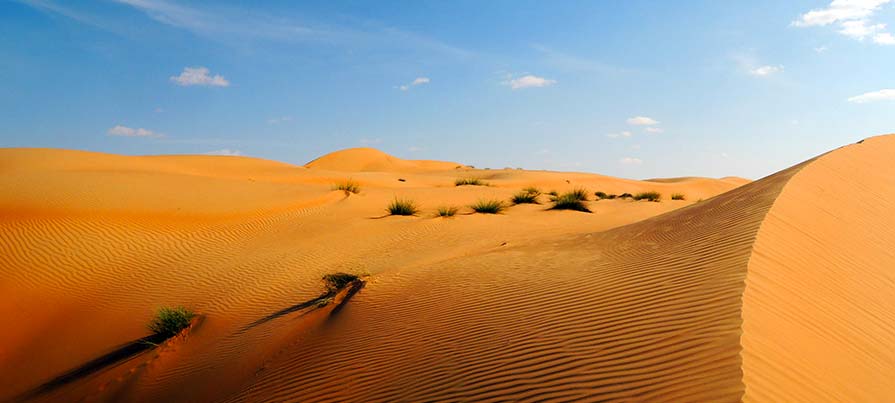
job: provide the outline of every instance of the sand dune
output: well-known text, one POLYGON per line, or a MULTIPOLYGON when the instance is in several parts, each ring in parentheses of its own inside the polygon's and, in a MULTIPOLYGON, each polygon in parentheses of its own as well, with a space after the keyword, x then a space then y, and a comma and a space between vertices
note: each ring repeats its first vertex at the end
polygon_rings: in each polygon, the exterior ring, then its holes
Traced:
POLYGON ((893 399, 895 360, 887 347, 893 344, 894 263, 891 204, 895 191, 889 158, 895 151, 895 137, 889 135, 842 148, 753 183, 736 178, 639 181, 590 174, 512 170, 478 170, 449 162, 402 160, 369 148, 331 153, 302 167, 244 157, 173 156, 133 157, 49 149, 0 149, 0 316, 16 326, 0 335, 0 400, 199 401, 482 401, 509 400, 792 401, 893 399), (545 210, 546 205, 518 205, 499 215, 463 214, 449 219, 431 217, 438 205, 464 206, 484 197, 505 199, 526 185, 561 191, 579 187, 619 194, 652 190, 687 194, 687 199, 656 203, 625 200, 590 201, 593 214, 545 210), (147 335, 145 326, 155 307, 178 304, 194 308, 203 318, 185 336, 52 388, 37 389, 61 374, 147 335), (320 276, 337 271, 368 274, 366 287, 338 308, 288 311, 321 293, 320 276), (423 207, 418 217, 383 217, 385 205, 396 196, 412 198, 423 207), (334 184, 350 178, 362 186, 359 195, 332 190, 334 184), (453 186, 454 178, 477 177, 493 186, 453 186))

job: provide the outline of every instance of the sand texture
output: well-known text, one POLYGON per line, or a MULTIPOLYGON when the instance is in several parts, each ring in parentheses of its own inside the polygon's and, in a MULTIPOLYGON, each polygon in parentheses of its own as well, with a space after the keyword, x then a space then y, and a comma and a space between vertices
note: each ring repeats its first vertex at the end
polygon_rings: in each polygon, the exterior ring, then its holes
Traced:
POLYGON ((0 315, 6 323, 0 335, 0 401, 254 402, 259 401, 876 401, 895 401, 895 201, 895 136, 881 136, 838 149, 755 182, 737 178, 674 178, 639 181, 584 173, 476 169, 454 162, 402 160, 373 149, 350 149, 329 154, 302 166, 244 157, 182 156, 135 157, 55 149, 0 149, 0 315), (498 215, 474 214, 467 206, 485 198, 505 200, 529 185, 561 192, 580 187, 589 189, 591 213, 552 210, 546 194, 535 204, 514 205, 498 215), (201 314, 188 331, 157 346, 137 347, 156 308, 183 304, 201 314), (365 286, 340 292, 325 304, 306 304, 322 294, 321 276, 335 272, 363 274, 365 286), (619 193, 662 192, 663 201, 593 200, 593 192, 619 193), (422 211, 416 216, 386 216, 385 206, 397 197, 414 200, 422 211), (439 206, 461 207, 454 218, 434 217, 439 206), (350 179, 361 187, 357 195, 332 188, 350 179), (457 178, 478 178, 490 186, 453 186, 457 178), (686 200, 669 200, 672 193, 686 194, 686 200))

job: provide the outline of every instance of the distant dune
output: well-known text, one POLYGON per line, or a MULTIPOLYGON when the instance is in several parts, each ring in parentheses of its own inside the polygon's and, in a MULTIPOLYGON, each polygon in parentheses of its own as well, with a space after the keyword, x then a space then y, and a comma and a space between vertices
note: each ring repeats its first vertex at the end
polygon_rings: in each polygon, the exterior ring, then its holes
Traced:
POLYGON ((246 157, 176 156, 135 157, 52 149, 0 149, 0 314, 9 326, 0 335, 0 401, 558 401, 831 401, 886 401, 895 399, 895 274, 894 135, 849 145, 754 182, 739 178, 684 178, 637 181, 592 174, 514 170, 478 170, 453 162, 403 160, 373 149, 349 149, 322 156, 303 167, 246 157), (146 324, 157 307, 187 305, 202 316, 185 336, 116 361, 98 360, 147 335, 146 324), (483 198, 504 200, 530 185, 545 192, 587 188, 591 213, 551 210, 548 195, 496 215, 473 214, 467 206, 483 198), (363 274, 368 282, 362 290, 316 308, 302 308, 321 293, 320 277, 333 271, 363 274), (385 216, 385 206, 397 197, 414 200, 422 211, 411 217, 385 216), (616 194, 658 191, 663 201, 594 200, 594 191, 616 194), (434 218, 438 206, 461 207, 453 218, 434 218), (361 186, 358 194, 333 189, 349 179, 361 186), (489 186, 454 186, 461 178, 477 178, 489 186), (672 193, 686 194, 686 200, 669 200, 672 193))

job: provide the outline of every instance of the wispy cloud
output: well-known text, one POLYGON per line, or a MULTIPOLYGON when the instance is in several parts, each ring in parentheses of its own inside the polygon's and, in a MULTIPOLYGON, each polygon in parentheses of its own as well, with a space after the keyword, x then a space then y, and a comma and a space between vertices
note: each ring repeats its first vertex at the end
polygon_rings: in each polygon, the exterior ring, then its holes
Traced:
POLYGON ((611 138, 630 137, 633 135, 630 131, 621 131, 623 132, 615 133, 610 133, 606 135, 606 137, 611 138))
POLYGON ((267 124, 274 125, 286 122, 292 121, 292 117, 290 116, 283 116, 281 117, 271 118, 267 120, 267 124))
POLYGON ((604 74, 611 73, 620 73, 627 72, 628 70, 599 61, 562 52, 540 44, 533 44, 531 47, 541 55, 543 63, 552 68, 557 70, 571 72, 596 73, 604 74))
POLYGON ((763 78, 767 78, 780 73, 784 72, 784 66, 760 63, 759 60, 751 50, 746 52, 740 52, 732 54, 731 57, 738 66, 741 71, 754 77, 763 78))
POLYGON ((631 157, 625 157, 621 159, 618 162, 624 165, 641 165, 643 161, 639 158, 631 157))
POLYGON ((214 150, 203 153, 204 155, 225 156, 241 156, 244 154, 240 150, 228 149, 224 149, 214 150))
POLYGON ((853 103, 867 103, 880 101, 895 100, 895 89, 883 89, 878 91, 870 92, 848 98, 847 101, 853 103))
POLYGON ((510 78, 504 82, 505 85, 509 85, 513 90, 520 89, 545 87, 552 86, 558 82, 555 80, 529 74, 516 78, 510 78))
POLYGON ((873 23, 871 19, 876 12, 884 5, 894 0, 833 0, 827 7, 811 10, 799 16, 800 17, 790 24, 797 27, 826 26, 833 24, 838 24, 840 34, 859 40, 870 38, 876 43, 887 45, 895 44, 895 39, 890 33, 886 32, 886 25, 881 23, 873 23))
POLYGON ((180 86, 203 86, 226 87, 231 83, 222 76, 218 74, 213 76, 209 75, 210 71, 208 68, 199 66, 197 67, 185 67, 181 74, 177 76, 171 76, 170 80, 180 86))
POLYGON ((776 66, 770 65, 765 65, 763 66, 756 67, 749 70, 749 74, 755 76, 764 77, 783 72, 785 67, 781 65, 776 66))
POLYGON ((163 134, 154 132, 150 130, 142 128, 133 128, 121 125, 116 125, 111 128, 107 130, 107 134, 111 136, 130 137, 139 137, 160 138, 165 136, 163 134))
POLYGON ((431 80, 427 77, 417 77, 417 78, 412 81, 412 82, 408 84, 400 85, 398 88, 403 91, 408 91, 411 87, 415 86, 424 85, 430 83, 431 80))
POLYGON ((659 127, 647 127, 644 129, 647 133, 656 134, 663 133, 664 131, 664 129, 659 127))
POLYGON ((644 116, 635 116, 630 118, 626 121, 629 125, 642 126, 651 126, 658 125, 660 122, 652 118, 644 116))

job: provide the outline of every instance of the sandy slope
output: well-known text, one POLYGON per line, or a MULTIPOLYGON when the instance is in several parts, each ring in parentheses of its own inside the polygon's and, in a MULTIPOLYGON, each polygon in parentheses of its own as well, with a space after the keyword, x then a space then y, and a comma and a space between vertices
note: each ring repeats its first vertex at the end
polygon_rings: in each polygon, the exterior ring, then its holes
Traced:
POLYGON ((816 337, 830 350, 871 355, 892 338, 891 317, 879 307, 892 306, 891 253, 879 248, 894 241, 889 227, 846 237, 854 266, 828 278, 853 277, 845 289, 825 289, 820 278, 810 291, 817 300, 850 302, 827 316, 805 300, 781 310, 794 286, 767 273, 785 263, 796 277, 818 261, 838 262, 834 225, 810 218, 827 214, 840 227, 868 221, 869 212, 893 216, 871 200, 833 199, 802 210, 796 195, 826 189, 871 189, 884 197, 892 192, 891 179, 872 174, 886 169, 895 141, 887 137, 867 140, 745 186, 740 179, 681 178, 656 182, 627 180, 591 174, 471 169, 455 163, 401 160, 367 148, 332 153, 301 167, 250 158, 187 156, 131 157, 48 149, 0 149, 0 313, 16 330, 0 333, 0 400, 16 398, 62 373, 147 334, 145 325, 156 306, 185 304, 204 316, 186 337, 36 396, 32 400, 222 401, 596 400, 629 398, 672 401, 811 396, 882 397, 892 387, 880 379, 874 388, 838 389, 829 380, 876 371, 878 378, 894 373, 889 351, 872 360, 800 358, 802 379, 793 378, 785 353, 807 355, 816 344, 793 350, 776 330, 781 317, 802 316, 789 335, 816 337), (530 184, 561 191, 578 186, 614 193, 654 190, 687 194, 688 201, 638 202, 620 200, 589 202, 595 214, 543 210, 545 206, 519 205, 498 216, 462 215, 449 219, 430 217, 438 205, 467 205, 481 198, 503 198, 530 184), (320 294, 319 276, 336 270, 370 274, 367 286, 337 311, 287 314, 249 328, 248 324, 320 294), (419 217, 383 217, 383 207, 395 196, 414 198, 424 209, 419 217), (786 223, 793 214, 805 216, 812 226, 774 230, 773 219, 786 223), (361 184, 363 192, 348 196, 330 187, 349 177, 361 184), (494 187, 453 187, 455 177, 483 177, 494 187), (789 257, 780 246, 806 235, 811 241, 789 257), (839 372, 810 371, 840 363, 839 372), (861 165, 870 149, 876 165, 861 165), (839 179, 862 173, 860 182, 839 179), (776 260, 761 263, 762 252, 776 260), (818 324, 832 329, 816 334, 818 324))

